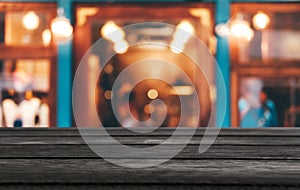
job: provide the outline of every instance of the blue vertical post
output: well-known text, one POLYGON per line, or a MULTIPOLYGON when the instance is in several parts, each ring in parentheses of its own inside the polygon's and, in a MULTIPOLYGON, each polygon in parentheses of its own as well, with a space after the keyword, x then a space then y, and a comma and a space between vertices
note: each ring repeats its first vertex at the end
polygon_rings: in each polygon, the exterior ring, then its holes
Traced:
MULTIPOLYGON (((72 40, 68 40, 68 41, 58 44, 58 65, 57 70, 58 68, 57 75, 57 127, 71 127, 72 123, 72 99, 71 101, 72 95, 72 58, 72 40)), ((71 8, 71 0, 58 0, 58 7, 64 9, 64 13, 67 18, 71 20, 72 11, 71 8)))
MULTIPOLYGON (((230 127, 231 122, 230 121, 231 114, 230 113, 230 104, 231 106, 230 99, 230 66, 229 49, 228 40, 225 38, 217 37, 217 43, 216 60, 219 67, 220 68, 224 78, 226 90, 226 105, 227 103, 225 117, 223 123, 222 122, 222 118, 221 118, 223 114, 221 109, 223 102, 221 97, 225 95, 219 94, 218 91, 221 91, 221 76, 219 76, 216 71, 216 88, 217 92, 216 107, 216 119, 215 124, 216 122, 217 127, 230 127)), ((216 0, 216 7, 215 14, 216 24, 222 23, 226 23, 227 21, 230 17, 230 0, 216 0)))

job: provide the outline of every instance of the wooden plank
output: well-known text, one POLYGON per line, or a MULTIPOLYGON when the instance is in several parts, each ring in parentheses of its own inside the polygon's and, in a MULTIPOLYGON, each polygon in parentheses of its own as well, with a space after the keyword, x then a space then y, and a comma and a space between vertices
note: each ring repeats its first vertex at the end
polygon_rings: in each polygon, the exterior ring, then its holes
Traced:
POLYGON ((226 189, 235 190, 251 190, 255 189, 266 190, 299 190, 299 187, 291 186, 265 186, 245 185, 241 186, 237 185, 233 185, 229 186, 225 184, 226 185, 209 185, 189 184, 185 185, 181 184, 158 184, 160 185, 154 184, 100 184, 102 185, 96 184, 41 184, 20 184, 16 185, 12 184, 4 185, 5 190, 9 190, 13 189, 14 190, 18 189, 23 190, 41 190, 39 189, 48 190, 58 189, 71 190, 84 190, 88 189, 111 190, 151 190, 155 189, 164 190, 171 190, 178 189, 182 190, 184 189, 189 190, 193 189, 210 190, 222 190, 226 189))
MULTIPOLYGON (((176 154, 175 159, 192 159, 196 160, 207 159, 229 159, 236 160, 236 159, 251 160, 300 160, 300 146, 250 146, 252 145, 244 146, 216 145, 211 146, 206 152, 202 154, 198 153, 198 146, 188 145, 177 155, 176 154)), ((95 153, 86 145, 16 145, 10 146, 0 145, 0 159, 15 158, 21 158, 36 159, 40 158, 47 159, 51 158, 56 159, 75 158, 79 159, 84 158, 91 158, 96 159, 100 157, 95 153)), ((114 146, 110 145, 106 145, 104 150, 107 150, 105 156, 106 156, 118 149, 114 146)), ((129 155, 122 155, 117 157, 132 159, 138 158, 143 159, 138 155, 131 154, 129 155)), ((170 151, 176 148, 172 145, 165 145, 163 148, 170 151)), ((136 148, 147 148, 152 146, 139 145, 135 145, 136 148)), ((156 153, 161 158, 166 158, 166 156, 162 153, 156 153)), ((147 157, 151 159, 151 156, 147 157)))
MULTIPOLYGON (((274 137, 268 136, 255 137, 241 136, 243 137, 235 136, 218 136, 213 144, 216 145, 254 145, 283 146, 300 146, 300 138, 292 136, 293 137, 283 136, 274 137)), ((39 144, 44 145, 44 144, 51 145, 82 145, 87 144, 81 136, 44 136, 46 137, 38 136, 2 136, 0 139, 0 145, 35 145, 39 144)), ((112 137, 117 141, 122 144, 131 145, 157 145, 162 143, 171 136, 116 136, 112 137)), ((99 137, 95 137, 91 144, 113 144, 100 136, 99 137)), ((181 144, 188 136, 174 136, 174 141, 172 141, 168 144, 181 144)), ((191 145, 199 145, 203 137, 198 136, 194 136, 189 143, 191 145)))
MULTIPOLYGON (((222 129, 214 144, 203 154, 198 153, 199 143, 206 129, 197 129, 196 134, 188 145, 177 155, 172 159, 158 166, 143 169, 125 168, 107 162, 97 155, 86 145, 77 129, 0 129, 0 189, 48 189, 56 187, 66 189, 86 189, 90 188, 111 189, 149 189, 153 188, 170 189, 251 189, 255 188, 264 189, 296 189, 300 187, 300 183, 298 179, 300 175, 300 130, 296 128, 256 129, 222 129)), ((117 140, 122 143, 133 147, 146 148, 159 144, 165 139, 170 137, 176 129, 160 129, 150 134, 136 134, 123 128, 106 129, 117 140)), ((144 161, 152 162, 161 158, 167 158, 163 153, 176 149, 177 144, 181 144, 185 138, 189 129, 184 129, 176 138, 175 143, 164 145, 162 152, 156 152, 161 157, 142 156, 134 154, 111 157, 120 162, 134 163, 136 167, 144 161)), ((105 139, 103 135, 95 135, 96 129, 86 129, 87 136, 95 138, 94 145, 107 150, 106 157, 111 152, 115 152, 119 149, 110 143, 100 145, 98 140, 105 139)))
POLYGON ((65 184, 61 183, 49 184, 45 183, 41 184, 33 183, 35 184, 28 183, 24 184, 6 184, 1 186, 6 190, 42 190, 40 189, 47 190, 59 189, 68 190, 85 190, 89 189, 110 190, 151 190, 155 189, 162 190, 171 190, 178 189, 182 190, 184 189, 189 190, 193 189, 210 190, 222 190, 226 189, 235 190, 254 190, 252 189, 269 190, 299 190, 299 187, 295 186, 269 186, 241 185, 243 186, 237 185, 233 185, 229 186, 225 184, 223 185, 189 184, 144 184, 99 184, 83 183, 71 184, 67 183, 65 184))
MULTIPOLYGON (((124 168, 107 162, 101 159, 22 159, 9 159, 5 160, 1 159, 0 162, 1 171, 0 176, 0 183, 67 183, 81 183, 104 184, 110 183, 119 184, 143 184, 147 183, 154 184, 187 184, 236 185, 261 185, 300 186, 299 176, 300 174, 300 161, 291 161, 281 160, 277 161, 225 160, 171 160, 163 164, 153 167, 140 169, 132 168, 124 168)), ((134 160, 138 166, 140 160, 134 160)), ((121 160, 127 163, 128 160, 121 160)))
MULTIPOLYGON (((300 128, 291 128, 277 127, 275 128, 235 128, 221 129, 219 136, 240 136, 238 137, 247 136, 265 136, 276 137, 280 136, 282 137, 287 136, 292 137, 296 137, 300 136, 300 128)), ((19 129, 5 128, 0 128, 0 137, 9 136, 18 136, 22 137, 29 136, 46 136, 50 137, 57 136, 81 136, 77 128, 60 129, 56 128, 23 128, 19 129)), ((106 128, 106 131, 112 136, 169 136, 173 134, 176 128, 160 128, 150 133, 135 133, 124 128, 118 127, 113 128, 106 128)), ((99 136, 99 129, 89 128, 85 128, 81 130, 84 131, 86 136, 99 136)), ((196 132, 195 132, 194 136, 203 136, 207 128, 197 128, 196 132)), ((179 131, 178 135, 187 135, 188 131, 194 129, 185 128, 180 129, 176 129, 179 131)), ((212 128, 211 131, 218 131, 219 129, 212 128)))

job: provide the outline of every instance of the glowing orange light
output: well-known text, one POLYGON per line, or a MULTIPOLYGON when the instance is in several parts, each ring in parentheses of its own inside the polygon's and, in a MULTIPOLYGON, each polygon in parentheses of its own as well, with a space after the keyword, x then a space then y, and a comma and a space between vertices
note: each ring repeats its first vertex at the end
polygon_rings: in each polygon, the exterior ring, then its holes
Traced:
POLYGON ((51 28, 53 35, 55 39, 66 39, 72 36, 73 30, 73 28, 68 19, 64 17, 58 17, 53 20, 51 24, 51 28))
POLYGON ((232 24, 230 28, 230 31, 233 36, 242 39, 247 39, 245 40, 250 41, 254 35, 254 33, 252 29, 250 27, 249 23, 247 21, 239 20, 235 20, 232 24))
POLYGON ((47 46, 51 43, 51 31, 49 29, 45 29, 42 34, 42 37, 44 45, 47 46))
POLYGON ((259 11, 253 18, 253 26, 257 29, 261 30, 266 28, 270 23, 270 17, 266 14, 263 12, 259 11))
POLYGON ((156 99, 158 96, 158 91, 155 89, 151 89, 147 92, 147 96, 151 99, 156 99))
POLYGON ((39 18, 34 11, 29 11, 22 19, 22 24, 26 29, 30 30, 34 30, 38 28, 39 24, 39 18))

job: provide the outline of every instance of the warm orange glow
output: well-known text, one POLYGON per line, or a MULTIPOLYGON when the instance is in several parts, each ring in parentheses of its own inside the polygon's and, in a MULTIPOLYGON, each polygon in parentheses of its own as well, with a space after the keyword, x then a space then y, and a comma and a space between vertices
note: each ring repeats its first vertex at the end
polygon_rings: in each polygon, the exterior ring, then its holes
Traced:
POLYGON ((155 89, 150 89, 147 93, 148 98, 152 99, 156 99, 158 96, 158 91, 155 89))
POLYGON ((114 69, 112 65, 111 64, 107 64, 104 68, 104 72, 109 73, 107 74, 111 74, 112 73, 114 69))
POLYGON ((204 8, 190 8, 189 11, 189 13, 195 17, 198 17, 200 20, 202 26, 206 28, 210 28, 212 23, 211 22, 211 14, 209 10, 210 9, 204 8))
POLYGON ((232 35, 237 38, 243 39, 247 39, 245 40, 250 41, 254 35, 254 33, 252 29, 251 30, 250 25, 247 21, 239 20, 235 20, 231 25, 230 29, 231 35, 232 35))
POLYGON ((53 35, 54 38, 59 40, 62 39, 66 39, 72 36, 73 32, 73 28, 68 19, 63 17, 58 17, 53 20, 51 24, 51 28, 53 35))
POLYGON ((128 46, 129 46, 127 42, 124 40, 120 41, 119 41, 114 44, 114 48, 115 52, 120 53, 118 54, 122 54, 124 53, 128 50, 128 46))
POLYGON ((111 100, 113 96, 113 92, 109 90, 108 90, 104 92, 104 95, 105 99, 110 100, 111 100))
POLYGON ((261 30, 266 28, 270 23, 270 17, 266 14, 263 12, 259 11, 253 18, 253 25, 256 29, 261 30))
POLYGON ((144 112, 148 114, 150 114, 154 112, 155 110, 155 106, 151 105, 152 104, 148 104, 144 106, 144 112))
POLYGON ((182 44, 188 43, 187 42, 194 33, 194 28, 191 24, 191 23, 185 20, 182 20, 177 26, 176 32, 175 30, 173 37, 173 40, 178 42, 182 44))
POLYGON ((100 9, 93 7, 82 7, 77 10, 76 18, 77 20, 76 24, 79 26, 83 26, 86 22, 88 17, 91 16, 95 15, 98 11, 100 9))
POLYGON ((42 34, 42 37, 44 45, 47 46, 51 43, 51 33, 50 29, 45 29, 42 34))
POLYGON ((173 86, 172 90, 170 92, 171 95, 191 95, 195 92, 194 91, 193 87, 189 86, 173 86))
POLYGON ((210 88, 210 98, 212 102, 216 102, 217 95, 216 88, 214 85, 210 85, 209 90, 210 88))
POLYGON ((183 30, 188 33, 193 34, 194 34, 194 28, 192 24, 188 21, 186 20, 182 20, 177 26, 177 28, 183 30))
POLYGON ((123 30, 121 30, 121 28, 112 21, 107 21, 103 27, 102 26, 101 33, 102 37, 115 43, 116 43, 123 40, 125 36, 125 34, 123 30))
POLYGON ((221 36, 222 37, 228 37, 230 34, 230 28, 228 24, 226 23, 221 23, 217 25, 216 24, 215 30, 217 35, 221 36))
POLYGON ((185 46, 185 45, 194 33, 195 31, 193 26, 189 21, 185 20, 182 20, 177 26, 177 28, 173 35, 173 40, 170 45, 170 47, 171 51, 177 54, 182 52, 184 50, 185 46))
POLYGON ((182 52, 183 52, 185 45, 186 44, 183 44, 177 41, 172 41, 170 45, 171 51, 174 53, 178 54, 182 52))
POLYGON ((26 13, 22 19, 22 24, 26 29, 30 30, 34 30, 38 28, 39 24, 39 18, 36 14, 36 13, 32 11, 28 11, 30 12, 26 13))
POLYGON ((114 49, 116 53, 122 54, 126 52, 129 46, 127 41, 125 39, 125 32, 117 25, 113 21, 109 21, 105 23, 100 32, 103 38, 104 38, 114 43, 114 49))

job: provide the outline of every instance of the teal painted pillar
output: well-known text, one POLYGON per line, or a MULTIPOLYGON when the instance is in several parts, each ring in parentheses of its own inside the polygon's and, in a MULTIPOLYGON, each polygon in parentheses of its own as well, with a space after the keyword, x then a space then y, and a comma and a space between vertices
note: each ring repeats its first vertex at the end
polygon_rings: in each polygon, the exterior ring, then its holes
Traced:
MULTIPOLYGON (((221 85, 221 76, 219 76, 216 71, 216 88, 217 92, 216 107, 216 120, 215 122, 217 127, 230 127, 231 122, 230 121, 231 116, 230 111, 231 104, 230 101, 230 68, 229 47, 227 38, 225 38, 217 37, 217 44, 216 59, 224 78, 226 90, 226 94, 227 96, 226 101, 225 103, 221 97, 225 95, 223 94, 219 94, 218 91, 220 92, 222 88, 221 85), (224 120, 222 123, 222 106, 226 103, 226 111, 224 120)), ((215 14, 216 24, 221 23, 226 23, 227 21, 230 17, 230 0, 216 0, 216 7, 215 14)))
MULTIPOLYGON (((71 102, 72 94, 72 40, 68 40, 68 41, 58 44, 58 65, 57 70, 58 68, 57 75, 57 127, 72 127, 72 100, 71 102)), ((65 16, 71 20, 72 10, 71 0, 58 0, 58 7, 64 9, 65 16)))

